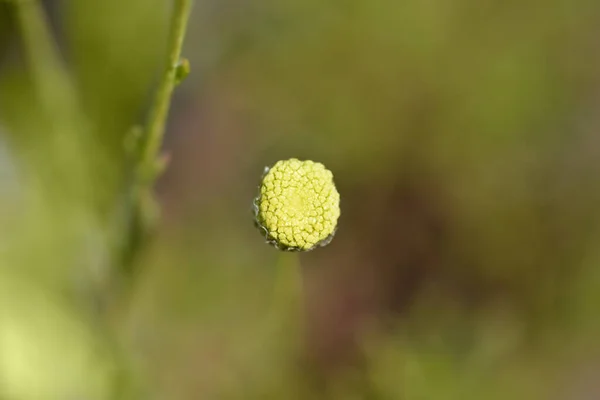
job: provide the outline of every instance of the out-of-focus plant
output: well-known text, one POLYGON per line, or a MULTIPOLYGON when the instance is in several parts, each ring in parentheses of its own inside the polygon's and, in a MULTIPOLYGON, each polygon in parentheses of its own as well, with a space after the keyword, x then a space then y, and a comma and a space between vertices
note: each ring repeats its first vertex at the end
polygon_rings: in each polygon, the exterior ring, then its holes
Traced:
MULTIPOLYGON (((9 179, 0 181, 2 234, 0 263, 0 397, 14 400, 74 398, 97 399, 130 398, 140 394, 129 355, 124 349, 106 311, 114 304, 123 304, 123 292, 114 289, 124 278, 133 254, 152 224, 153 186, 164 165, 160 149, 173 89, 190 69, 180 57, 192 0, 174 0, 167 41, 161 40, 163 29, 156 29, 157 41, 144 46, 139 39, 128 43, 138 49, 167 44, 165 69, 159 67, 162 50, 141 53, 149 63, 127 70, 131 64, 125 57, 136 56, 130 48, 114 57, 140 27, 128 12, 144 10, 141 2, 103 1, 100 10, 88 2, 74 2, 65 13, 66 20, 75 26, 88 19, 92 28, 79 30, 81 36, 68 36, 71 65, 64 62, 41 3, 35 0, 11 1, 0 3, 0 21, 10 21, 8 33, 15 33, 17 57, 4 65, 0 83, 0 131, 2 142, 9 150, 2 160, 14 170, 9 179), (144 109, 143 95, 158 68, 160 68, 158 87, 146 122, 137 127, 134 114, 144 109), (104 35, 120 23, 124 23, 117 32, 132 34, 115 37, 104 35), (87 73, 104 69, 111 73, 104 77, 87 73), (104 18, 112 23, 102 27, 93 25, 104 18), (117 86, 125 78, 125 89, 117 86), (97 57, 104 50, 106 57, 97 57)), ((152 29, 161 28, 159 7, 138 18, 152 29)))

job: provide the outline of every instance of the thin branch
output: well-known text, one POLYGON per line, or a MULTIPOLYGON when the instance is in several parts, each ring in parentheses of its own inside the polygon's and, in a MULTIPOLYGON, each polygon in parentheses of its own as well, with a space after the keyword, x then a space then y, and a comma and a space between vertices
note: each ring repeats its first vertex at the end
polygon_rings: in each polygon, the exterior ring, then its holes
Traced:
POLYGON ((168 62, 161 81, 158 88, 148 122, 146 134, 142 145, 140 162, 142 168, 152 168, 156 162, 164 134, 166 122, 172 95, 177 79, 177 73, 183 42, 190 13, 192 0, 175 0, 170 29, 168 47, 168 62))

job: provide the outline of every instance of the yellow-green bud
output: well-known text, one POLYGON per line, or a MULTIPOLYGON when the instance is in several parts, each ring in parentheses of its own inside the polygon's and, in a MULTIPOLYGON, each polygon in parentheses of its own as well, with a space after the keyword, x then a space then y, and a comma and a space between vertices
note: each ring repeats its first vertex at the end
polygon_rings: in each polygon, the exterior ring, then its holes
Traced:
POLYGON ((271 168, 266 168, 260 188, 260 192, 254 203, 254 207, 256 222, 263 232, 269 242, 281 250, 298 251, 306 251, 311 250, 317 246, 324 246, 330 242, 335 232, 340 214, 340 197, 333 181, 333 174, 322 164, 307 160, 290 159, 279 161, 271 168))

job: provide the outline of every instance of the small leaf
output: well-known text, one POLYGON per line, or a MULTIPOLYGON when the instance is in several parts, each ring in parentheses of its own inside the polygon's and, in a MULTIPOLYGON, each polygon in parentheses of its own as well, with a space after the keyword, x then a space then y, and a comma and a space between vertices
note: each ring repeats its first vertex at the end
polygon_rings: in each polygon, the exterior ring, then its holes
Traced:
POLYGON ((139 182, 143 185, 149 185, 153 184, 156 180, 166 169, 170 160, 170 155, 166 154, 159 155, 159 157, 149 164, 139 165, 138 168, 138 176, 139 182))
POLYGON ((185 58, 181 58, 176 67, 175 81, 175 85, 178 85, 189 75, 190 71, 190 65, 189 60, 185 58))
POLYGON ((136 154, 139 150, 141 141, 144 131, 143 127, 139 125, 135 125, 129 129, 129 131, 125 134, 124 141, 124 147, 127 155, 132 155, 136 154))
POLYGON ((140 197, 139 202, 139 208, 140 226, 141 232, 145 235, 150 234, 155 228, 160 217, 160 207, 152 192, 148 191, 143 193, 140 197))
POLYGON ((169 164, 171 159, 171 155, 169 154, 163 154, 159 156, 155 162, 154 168, 154 172, 156 177, 160 176, 165 171, 169 164))

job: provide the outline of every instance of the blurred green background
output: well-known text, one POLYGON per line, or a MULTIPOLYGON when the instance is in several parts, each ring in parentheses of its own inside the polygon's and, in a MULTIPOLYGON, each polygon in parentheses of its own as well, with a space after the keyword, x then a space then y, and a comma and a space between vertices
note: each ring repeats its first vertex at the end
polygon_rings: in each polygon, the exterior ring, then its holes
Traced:
POLYGON ((196 0, 184 48, 193 72, 175 91, 164 147, 172 161, 156 187, 163 216, 154 234, 125 266, 119 256, 127 245, 129 171, 126 132, 144 121, 164 60, 171 1, 159 0, 45 1, 41 11, 32 0, 0 1, 0 399, 373 399, 426 400, 511 399, 590 400, 600 398, 600 153, 600 2, 593 0, 253 0, 196 0), (281 255, 265 243, 252 224, 251 205, 264 167, 290 157, 320 161, 332 170, 341 195, 342 214, 337 235, 329 246, 301 255, 305 316, 268 318, 281 255), (52 41, 45 41, 40 18, 47 18, 52 41), (54 45, 61 61, 48 56, 54 45))

